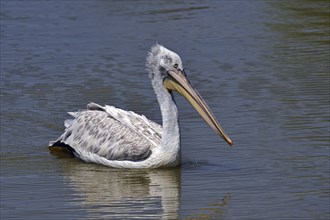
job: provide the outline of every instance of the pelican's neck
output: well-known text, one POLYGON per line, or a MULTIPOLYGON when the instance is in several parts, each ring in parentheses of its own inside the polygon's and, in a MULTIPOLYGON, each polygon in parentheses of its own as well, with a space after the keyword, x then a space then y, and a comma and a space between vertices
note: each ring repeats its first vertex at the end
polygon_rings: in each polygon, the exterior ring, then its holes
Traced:
POLYGON ((180 133, 178 119, 178 114, 177 107, 175 103, 173 95, 169 93, 162 83, 152 82, 159 103, 162 116, 162 125, 163 129, 162 131, 161 150, 170 158, 166 158, 170 161, 167 162, 177 165, 181 162, 180 137, 180 133))

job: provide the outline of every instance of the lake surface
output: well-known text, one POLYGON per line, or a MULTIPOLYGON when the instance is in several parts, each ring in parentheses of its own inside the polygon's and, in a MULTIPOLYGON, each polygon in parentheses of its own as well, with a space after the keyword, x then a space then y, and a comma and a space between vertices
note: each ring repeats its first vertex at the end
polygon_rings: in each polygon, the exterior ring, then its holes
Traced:
POLYGON ((329 141, 329 2, 325 0, 275 1, 137 1, 37 1, 2 0, 1 5, 1 211, 0 219, 330 219, 329 141), (190 80, 205 99, 235 144, 232 148, 216 135, 180 95, 175 95, 179 110, 182 141, 183 166, 171 169, 143 170, 119 170, 82 162, 75 158, 55 156, 49 153, 47 143, 57 138, 63 131, 63 121, 70 117, 66 112, 85 108, 86 104, 92 101, 102 105, 108 104, 142 114, 161 124, 161 115, 145 69, 145 58, 149 49, 156 41, 177 52, 181 57, 190 80))

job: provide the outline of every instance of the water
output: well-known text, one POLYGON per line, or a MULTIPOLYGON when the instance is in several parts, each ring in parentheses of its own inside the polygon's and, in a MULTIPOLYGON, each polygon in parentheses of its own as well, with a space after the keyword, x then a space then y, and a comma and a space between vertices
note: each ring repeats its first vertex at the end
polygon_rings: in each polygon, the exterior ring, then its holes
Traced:
POLYGON ((188 1, 36 1, 3 0, 1 4, 1 219, 238 219, 329 219, 329 56, 329 5, 328 1, 188 1), (161 117, 144 65, 146 54, 152 44, 161 43, 180 54, 189 78, 210 106, 235 144, 234 148, 229 148, 203 121, 184 99, 175 95, 179 107, 182 136, 183 165, 179 168, 135 171, 110 169, 99 165, 87 164, 73 158, 53 156, 47 148, 48 141, 57 138, 63 130, 63 120, 69 117, 66 112, 84 108, 87 103, 112 104, 120 108, 132 110, 160 123, 161 117))

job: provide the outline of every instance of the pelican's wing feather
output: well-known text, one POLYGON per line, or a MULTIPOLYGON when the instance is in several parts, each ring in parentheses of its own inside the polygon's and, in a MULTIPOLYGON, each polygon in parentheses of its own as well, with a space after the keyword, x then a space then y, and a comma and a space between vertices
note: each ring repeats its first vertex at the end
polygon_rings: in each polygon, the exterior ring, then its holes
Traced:
POLYGON ((161 140, 162 128, 159 124, 147 119, 145 116, 136 114, 136 113, 119 109, 112 106, 106 106, 104 107, 94 103, 89 103, 86 110, 68 113, 74 117, 74 119, 69 119, 65 121, 66 130, 55 142, 50 142, 50 146, 57 146, 62 144, 69 145, 79 157, 79 153, 86 152, 96 154, 109 160, 126 160, 137 161, 145 159, 151 154, 153 148, 159 145, 161 140))

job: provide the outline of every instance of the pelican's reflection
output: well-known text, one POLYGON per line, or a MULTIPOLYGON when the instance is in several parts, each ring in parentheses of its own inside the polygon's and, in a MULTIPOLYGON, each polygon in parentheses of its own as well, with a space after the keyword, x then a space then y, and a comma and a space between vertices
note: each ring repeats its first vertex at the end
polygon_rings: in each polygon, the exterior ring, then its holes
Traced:
POLYGON ((107 219, 123 219, 127 218, 156 219, 179 219, 180 181, 180 169, 133 170, 113 169, 93 164, 84 164, 79 161, 62 159, 66 179, 76 192, 84 201, 77 201, 82 204, 85 211, 92 217, 107 219))

